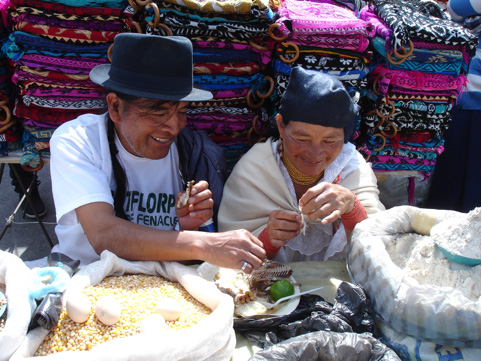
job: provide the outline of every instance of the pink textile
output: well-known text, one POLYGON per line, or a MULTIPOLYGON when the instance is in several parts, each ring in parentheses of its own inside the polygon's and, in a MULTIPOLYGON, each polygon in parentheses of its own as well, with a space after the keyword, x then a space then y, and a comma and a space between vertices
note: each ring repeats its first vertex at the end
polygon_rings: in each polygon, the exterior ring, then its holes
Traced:
POLYGON ((373 71, 371 75, 373 80, 374 78, 381 77, 377 83, 378 89, 381 93, 386 94, 389 86, 398 86, 402 88, 414 90, 418 93, 426 91, 455 91, 459 94, 464 86, 466 87, 467 78, 463 75, 456 77, 441 74, 412 71, 395 70, 389 69, 382 65, 378 65, 373 71))
POLYGON ((358 35, 368 36, 367 24, 364 20, 358 19, 352 11, 333 4, 323 3, 317 3, 308 1, 286 0, 283 5, 279 10, 280 18, 275 22, 279 24, 278 31, 287 36, 304 36, 320 34, 327 34, 343 36, 359 34, 358 35), (291 24, 292 30, 290 31, 286 25, 287 21, 291 24))

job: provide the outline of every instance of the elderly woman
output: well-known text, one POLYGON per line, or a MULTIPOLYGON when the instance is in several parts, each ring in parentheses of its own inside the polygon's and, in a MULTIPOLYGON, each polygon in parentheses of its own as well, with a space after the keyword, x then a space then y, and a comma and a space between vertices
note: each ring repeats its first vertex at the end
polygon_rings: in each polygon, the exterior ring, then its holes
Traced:
POLYGON ((281 262, 344 259, 347 241, 356 224, 371 214, 385 209, 379 200, 376 179, 370 166, 357 151, 354 145, 348 142, 353 134, 359 107, 354 103, 341 82, 337 79, 326 74, 297 67, 293 69, 276 118, 280 139, 269 138, 266 142, 254 145, 237 163, 226 183, 218 217, 219 231, 243 228, 249 230, 263 242, 268 257, 281 262))

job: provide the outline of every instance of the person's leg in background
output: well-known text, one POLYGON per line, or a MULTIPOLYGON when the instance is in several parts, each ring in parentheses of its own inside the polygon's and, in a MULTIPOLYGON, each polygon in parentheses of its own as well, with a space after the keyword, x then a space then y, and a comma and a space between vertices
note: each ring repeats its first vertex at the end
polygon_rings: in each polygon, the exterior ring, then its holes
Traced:
POLYGON ((439 209, 452 210, 466 213, 475 208, 481 206, 481 110, 465 110, 455 107, 452 111, 452 122, 444 135, 445 143, 445 150, 439 157, 432 178, 428 197, 425 207, 439 209))
MULTIPOLYGON (((46 214, 46 208, 41 198, 38 190, 38 186, 41 182, 37 180, 32 187, 28 204, 28 206, 26 201, 24 201, 21 206, 22 211, 25 211, 25 216, 31 218, 36 218, 35 214, 34 209, 41 218, 46 214)), ((29 186, 32 181, 34 177, 34 174, 25 170, 18 164, 9 164, 10 170, 11 183, 14 187, 15 192, 19 193, 19 200, 23 197, 23 192, 19 182, 16 176, 15 177, 14 168, 17 173, 25 189, 29 186)))

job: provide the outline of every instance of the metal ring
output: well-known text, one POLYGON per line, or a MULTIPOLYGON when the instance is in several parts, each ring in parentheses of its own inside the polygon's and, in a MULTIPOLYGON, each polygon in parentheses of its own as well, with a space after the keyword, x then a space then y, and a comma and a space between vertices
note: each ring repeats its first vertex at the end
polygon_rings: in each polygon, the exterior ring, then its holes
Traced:
POLYGON ((252 95, 252 89, 249 89, 247 94, 246 97, 246 102, 248 105, 249 106, 254 109, 260 108, 263 104, 265 100, 266 99, 261 98, 261 101, 258 103, 253 103, 251 99, 252 95))
POLYGON ((244 260, 243 266, 242 264, 241 271, 243 271, 244 273, 244 271, 248 265, 249 263, 245 261, 244 260))
POLYGON ((164 36, 171 36, 173 35, 172 31, 167 25, 163 23, 159 23, 157 27, 165 31, 166 35, 164 36))
POLYGON ((262 93, 258 90, 256 90, 256 94, 259 98, 264 99, 269 97, 272 93, 274 89, 274 82, 273 78, 269 76, 265 76, 264 79, 268 81, 270 85, 269 90, 265 93, 264 94, 262 93))
POLYGON ((279 57, 282 61, 289 64, 294 62, 299 58, 300 50, 299 52, 299 47, 295 44, 291 42, 283 42, 282 45, 290 47, 288 46, 292 46, 295 51, 295 55, 293 59, 289 59, 285 58, 283 54, 280 54, 279 57))
POLYGON ((39 163, 37 167, 33 168, 28 165, 21 165, 22 169, 23 169, 29 172, 34 172, 38 171, 43 168, 44 162, 42 158, 41 157, 39 163))
POLYGON ((11 120, 12 113, 7 105, 2 105, 1 104, 0 109, 3 109, 5 112, 5 119, 1 120, 0 121, 0 125, 4 125, 8 124, 11 120))
POLYGON ((278 41, 283 41, 287 39, 288 37, 288 35, 283 37, 278 37, 273 34, 273 29, 276 28, 277 28, 281 25, 277 23, 274 23, 270 25, 268 29, 268 33, 273 40, 278 41))
POLYGON ((151 28, 155 28, 159 25, 160 21, 160 12, 158 7, 156 3, 152 3, 152 2, 145 6, 146 9, 151 8, 153 9, 154 13, 154 21, 148 22, 148 24, 151 28))

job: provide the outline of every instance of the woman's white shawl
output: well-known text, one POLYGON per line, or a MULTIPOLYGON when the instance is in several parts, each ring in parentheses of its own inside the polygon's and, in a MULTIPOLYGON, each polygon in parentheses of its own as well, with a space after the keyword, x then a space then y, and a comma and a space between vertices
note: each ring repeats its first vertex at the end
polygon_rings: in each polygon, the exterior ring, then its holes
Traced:
MULTIPOLYGON (((299 212, 297 201, 292 196, 278 164, 272 148, 273 139, 269 138, 266 142, 256 144, 239 160, 225 184, 223 197, 218 215, 218 225, 219 231, 224 231, 238 229, 245 229, 257 236, 266 227, 270 212, 277 209, 283 209, 299 212)), ((362 158, 358 168, 346 176, 339 184, 353 191, 357 196, 369 215, 385 209, 379 200, 376 178, 370 165, 364 161, 360 154, 355 150, 352 156, 362 158)))

